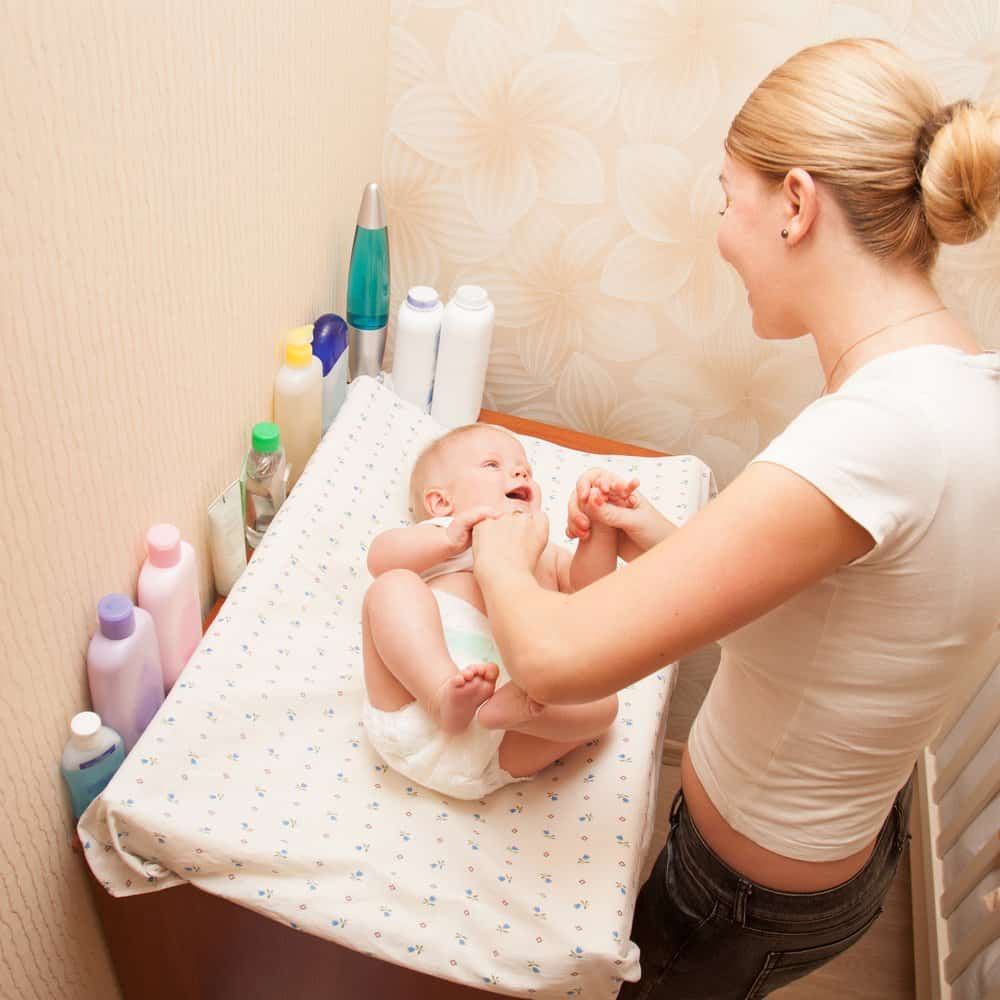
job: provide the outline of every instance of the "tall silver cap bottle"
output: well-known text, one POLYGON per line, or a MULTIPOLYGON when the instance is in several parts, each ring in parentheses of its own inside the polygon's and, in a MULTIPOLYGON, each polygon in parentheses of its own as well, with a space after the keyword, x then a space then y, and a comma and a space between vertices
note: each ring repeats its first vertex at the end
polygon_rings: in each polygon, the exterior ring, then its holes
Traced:
POLYGON ((390 267, 387 223, 381 192, 376 183, 370 183, 365 189, 359 210, 348 274, 347 304, 349 376, 352 380, 360 375, 377 376, 381 369, 385 349, 389 310, 390 267))

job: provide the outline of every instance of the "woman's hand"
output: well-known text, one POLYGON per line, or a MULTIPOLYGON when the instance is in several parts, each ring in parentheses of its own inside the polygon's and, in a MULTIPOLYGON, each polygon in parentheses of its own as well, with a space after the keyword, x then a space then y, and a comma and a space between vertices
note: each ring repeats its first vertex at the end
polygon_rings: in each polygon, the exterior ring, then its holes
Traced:
POLYGON ((447 537, 455 555, 465 551, 471 545, 473 530, 476 525, 484 520, 498 517, 501 513, 497 509, 486 506, 480 506, 456 515, 446 529, 447 537))
POLYGON ((589 537, 592 521, 618 528, 623 526, 614 522, 616 512, 604 508, 634 508, 639 506, 634 494, 640 482, 636 478, 626 480, 606 470, 591 468, 579 477, 574 491, 569 500, 566 533, 568 537, 584 540, 589 537))
POLYGON ((676 527, 655 509, 643 495, 637 492, 638 479, 627 480, 605 470, 594 468, 581 475, 569 500, 566 533, 571 538, 588 539, 593 521, 619 530, 624 537, 619 545, 619 554, 628 561, 651 548, 673 531, 676 527))
POLYGON ((474 571, 477 579, 481 584, 486 577, 494 577, 504 569, 520 573, 533 573, 537 563, 548 541, 548 521, 546 516, 540 512, 515 511, 495 518, 481 520, 472 530, 472 542, 474 571))

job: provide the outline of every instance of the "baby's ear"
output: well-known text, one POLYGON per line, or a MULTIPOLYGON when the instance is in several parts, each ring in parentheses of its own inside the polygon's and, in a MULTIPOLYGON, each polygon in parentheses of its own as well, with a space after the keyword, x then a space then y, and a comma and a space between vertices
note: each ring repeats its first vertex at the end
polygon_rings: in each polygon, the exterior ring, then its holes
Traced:
POLYGON ((431 517, 445 517, 451 515, 454 508, 451 500, 441 489, 427 489, 424 494, 424 508, 431 517))

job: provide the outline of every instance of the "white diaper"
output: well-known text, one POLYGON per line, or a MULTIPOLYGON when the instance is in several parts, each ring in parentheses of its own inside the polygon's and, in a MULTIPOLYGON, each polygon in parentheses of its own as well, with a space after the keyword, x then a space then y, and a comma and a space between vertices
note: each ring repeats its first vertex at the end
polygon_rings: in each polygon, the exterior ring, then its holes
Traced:
MULTIPOLYGON (((528 779, 514 777, 500 766, 498 754, 505 731, 485 729, 475 718, 462 733, 444 734, 416 700, 392 713, 372 707, 365 697, 363 720, 371 744, 390 767, 417 783, 456 798, 478 799, 505 785, 528 779)), ((447 647, 452 658, 459 667, 481 662, 495 662, 501 667, 497 687, 510 680, 501 663, 487 618, 479 610, 460 598, 431 589, 439 607, 447 647)))

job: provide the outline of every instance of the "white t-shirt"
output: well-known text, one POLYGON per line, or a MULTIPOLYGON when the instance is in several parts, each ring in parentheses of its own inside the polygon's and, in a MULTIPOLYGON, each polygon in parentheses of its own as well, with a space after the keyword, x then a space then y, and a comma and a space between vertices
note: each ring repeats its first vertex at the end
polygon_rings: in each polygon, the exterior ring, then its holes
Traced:
POLYGON ((862 849, 877 835, 897 791, 905 783, 920 750, 934 736, 960 673, 1000 620, 1000 354, 967 355, 943 346, 921 346, 884 355, 863 366, 834 393, 814 401, 755 460, 782 465, 811 483, 871 534, 876 544, 868 553, 722 641, 723 659, 688 739, 692 764, 716 808, 733 828, 761 846, 788 857, 812 861, 838 860, 862 849))

